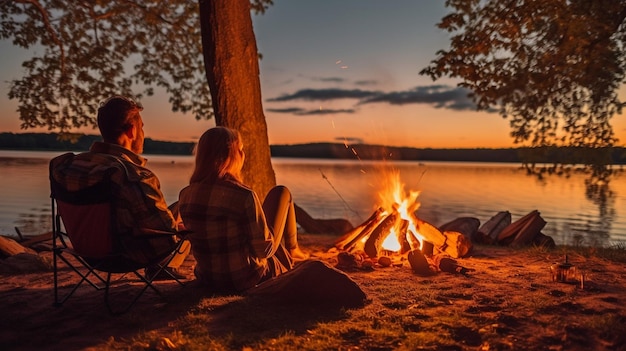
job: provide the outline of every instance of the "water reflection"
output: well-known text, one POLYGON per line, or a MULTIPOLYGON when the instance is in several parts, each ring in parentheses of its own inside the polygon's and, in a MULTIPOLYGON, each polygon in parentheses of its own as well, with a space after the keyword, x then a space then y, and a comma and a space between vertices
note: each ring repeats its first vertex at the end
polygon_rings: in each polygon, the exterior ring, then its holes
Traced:
POLYGON ((597 207, 597 216, 588 218, 585 230, 590 235, 584 235, 584 233, 578 233, 574 235, 574 245, 601 246, 605 246, 609 244, 612 225, 615 220, 616 213, 615 204, 615 194, 612 190, 610 184, 610 177, 598 177, 592 174, 585 181, 585 197, 593 204, 597 207))
MULTIPOLYGON (((51 217, 51 213, 50 209, 39 209, 39 213, 20 213, 18 219, 15 221, 16 233, 18 232, 24 235, 35 235, 32 233, 44 233, 52 231, 51 217)), ((37 211, 37 209, 33 209, 33 211, 37 211)))
MULTIPOLYGON (((392 163, 291 159, 273 159, 277 181, 291 188, 297 203, 311 215, 318 218, 344 218, 356 225, 366 219, 378 205, 378 192, 382 190, 390 166, 398 170, 407 190, 417 190, 421 192, 418 200, 421 205, 417 212, 419 217, 437 225, 465 216, 476 217, 483 223, 497 213, 507 209, 515 221, 536 208, 548 223, 542 233, 553 237, 558 244, 608 245, 616 241, 626 241, 626 183, 622 174, 616 174, 610 183, 587 181, 585 174, 573 172, 567 177, 546 176, 541 179, 530 177, 516 164, 436 163, 396 162, 392 163)), ((50 211, 47 161, 59 153, 51 153, 35 159, 26 155, 4 157, 0 151, 0 165, 3 180, 0 184, 0 234, 14 236, 16 226, 26 235, 36 235, 50 230, 50 211)), ((192 158, 176 156, 149 157, 149 165, 160 178, 162 189, 168 203, 176 201, 180 190, 186 185, 192 168, 192 158)))
POLYGON ((583 181, 584 187, 584 196, 594 208, 593 213, 583 213, 579 221, 566 220, 564 224, 565 231, 570 233, 565 243, 576 246, 607 246, 611 244, 611 234, 617 214, 616 207, 616 194, 611 187, 611 180, 619 177, 622 173, 621 169, 614 169, 607 165, 576 166, 559 164, 538 166, 525 164, 523 167, 528 175, 535 178, 540 182, 545 182, 551 178, 571 178, 574 173, 584 177, 583 181))

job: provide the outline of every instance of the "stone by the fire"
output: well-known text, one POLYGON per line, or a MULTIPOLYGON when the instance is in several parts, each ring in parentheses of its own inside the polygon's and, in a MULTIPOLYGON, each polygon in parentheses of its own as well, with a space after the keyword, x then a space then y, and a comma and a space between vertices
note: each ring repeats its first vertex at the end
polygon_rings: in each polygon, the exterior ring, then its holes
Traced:
POLYGON ((387 267, 391 266, 392 262, 392 260, 390 257, 386 256, 383 256, 378 258, 378 264, 383 267, 387 267))
POLYGON ((344 273, 332 267, 328 263, 318 260, 310 259, 304 261, 288 272, 261 283, 248 291, 248 296, 262 297, 279 304, 290 303, 329 307, 333 306, 346 308, 361 307, 366 303, 367 296, 357 283, 344 273))

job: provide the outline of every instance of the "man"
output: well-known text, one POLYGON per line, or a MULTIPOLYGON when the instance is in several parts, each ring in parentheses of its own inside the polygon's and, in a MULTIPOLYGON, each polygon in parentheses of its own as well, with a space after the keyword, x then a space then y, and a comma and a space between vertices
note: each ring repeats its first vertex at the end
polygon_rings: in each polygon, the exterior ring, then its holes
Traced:
MULTIPOLYGON (((174 215, 164 199, 157 176, 145 166, 147 160, 139 155, 143 152, 144 136, 142 118, 140 112, 144 109, 141 105, 126 97, 114 96, 102 103, 98 110, 97 122, 103 141, 94 142, 89 151, 77 155, 67 154, 52 161, 52 176, 70 190, 77 190, 98 183, 106 178, 112 181, 114 203, 117 227, 117 232, 121 234, 121 240, 128 249, 130 257, 141 262, 146 261, 161 253, 170 251, 176 242, 175 236, 169 234, 149 241, 149 245, 144 241, 132 240, 133 235, 137 235, 137 228, 158 230, 173 233, 182 225, 178 214, 174 215)), ((182 252, 178 253, 166 269, 177 278, 186 278, 177 271, 190 251, 190 244, 185 241, 182 252)), ((149 267, 146 271, 146 275, 153 277, 158 267, 149 267)), ((162 274, 156 279, 168 279, 168 274, 162 274)))

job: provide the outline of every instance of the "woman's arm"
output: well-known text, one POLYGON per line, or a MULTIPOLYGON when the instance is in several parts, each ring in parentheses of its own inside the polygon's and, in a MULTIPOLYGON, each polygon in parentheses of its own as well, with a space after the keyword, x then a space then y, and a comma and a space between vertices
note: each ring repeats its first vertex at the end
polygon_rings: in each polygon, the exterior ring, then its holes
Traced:
POLYGON ((260 202, 257 195, 253 192, 250 192, 251 196, 247 200, 245 206, 246 216, 248 221, 247 224, 250 235, 252 251, 252 255, 259 258, 267 258, 273 256, 280 245, 274 242, 274 236, 268 224, 260 202))

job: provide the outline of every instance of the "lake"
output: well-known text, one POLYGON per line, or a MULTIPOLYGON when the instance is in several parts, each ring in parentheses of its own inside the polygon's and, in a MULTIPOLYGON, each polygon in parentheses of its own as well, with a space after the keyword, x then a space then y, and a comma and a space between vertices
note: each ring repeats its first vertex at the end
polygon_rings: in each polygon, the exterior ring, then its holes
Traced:
MULTIPOLYGON (((542 232, 552 237, 558 244, 607 245, 626 243, 626 178, 623 173, 615 176, 609 185, 610 195, 604 197, 594 196, 587 191, 584 174, 575 173, 568 177, 551 176, 540 180, 525 173, 518 164, 446 162, 400 162, 273 158, 272 161, 278 183, 290 187, 297 204, 315 218, 346 218, 355 226, 365 220, 380 204, 379 192, 389 183, 389 173, 397 174, 406 192, 419 191, 417 216, 437 226, 459 217, 476 217, 483 223, 500 211, 511 211, 513 222, 533 210, 538 210, 547 223, 542 232)), ((16 236, 16 226, 24 236, 36 235, 51 230, 48 173, 48 160, 62 152, 0 151, 0 195, 0 234, 16 236)), ((145 155, 149 160, 148 165, 160 178, 162 189, 168 203, 176 201, 180 190, 186 185, 193 166, 192 156, 145 155)))

